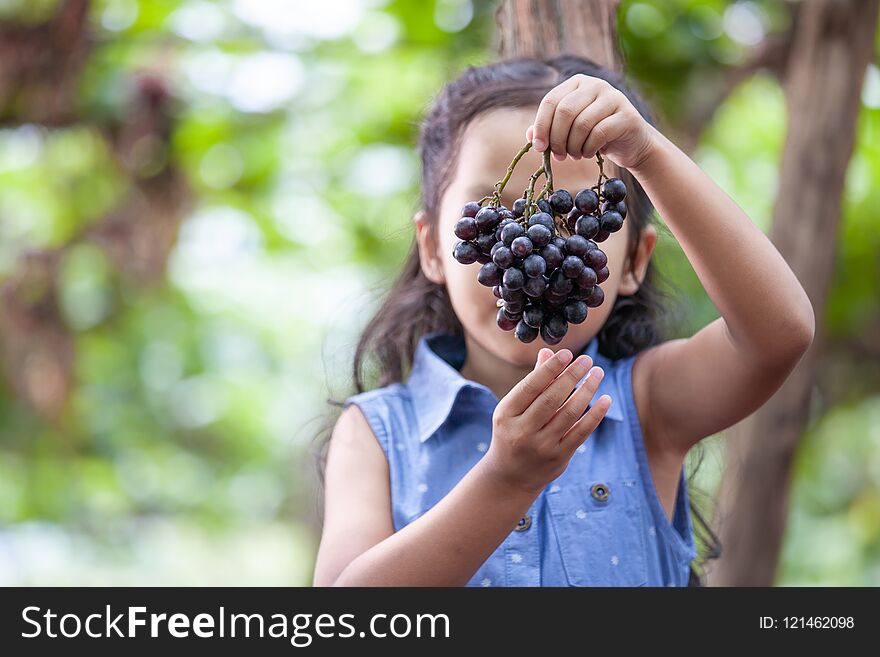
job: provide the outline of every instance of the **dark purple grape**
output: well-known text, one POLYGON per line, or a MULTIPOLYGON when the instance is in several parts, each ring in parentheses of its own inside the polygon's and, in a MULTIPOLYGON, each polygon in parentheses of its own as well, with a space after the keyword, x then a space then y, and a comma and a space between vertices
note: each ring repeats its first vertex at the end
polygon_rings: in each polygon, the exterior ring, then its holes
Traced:
POLYGON ((477 261, 477 259, 480 254, 479 250, 474 245, 469 242, 463 241, 459 241, 455 246, 453 252, 454 257, 460 264, 471 264, 477 261))
POLYGON ((604 266, 596 271, 597 283, 601 284, 607 280, 610 274, 608 267, 604 266))
POLYGON ((572 290, 573 284, 571 280, 565 276, 561 270, 557 270, 550 278, 549 288, 554 294, 561 295, 567 294, 572 290))
POLYGON ((466 203, 462 211, 462 216, 474 218, 481 208, 480 204, 476 201, 471 201, 466 203))
POLYGON ((552 346, 561 342, 562 338, 551 334, 548 330, 546 324, 542 324, 539 330, 541 337, 545 343, 552 346))
POLYGON ((609 211, 602 214, 600 218, 600 222, 601 230, 611 233, 618 231, 623 225, 624 219, 617 211, 609 211))
POLYGON ((529 277, 535 277, 543 275, 547 268, 547 264, 544 258, 537 254, 533 254, 525 258, 523 266, 525 274, 529 277))
POLYGON ((481 264, 484 264, 488 263, 492 261, 491 256, 485 254, 481 252, 477 257, 477 262, 481 264))
POLYGON ((553 236, 552 231, 543 224, 536 224, 531 226, 530 226, 527 232, 529 238, 535 248, 540 248, 548 244, 551 240, 553 236))
POLYGON ((522 197, 515 200, 513 204, 512 212, 514 217, 520 217, 524 214, 526 206, 526 198, 522 197))
POLYGON ((545 259, 548 270, 552 270, 555 269, 561 265, 563 260, 563 255, 560 249, 554 244, 549 244, 542 249, 541 248, 540 255, 545 259))
POLYGON ((580 324, 586 319, 588 312, 588 307, 583 301, 577 300, 572 300, 567 302, 563 308, 563 317, 568 323, 575 324, 580 324))
POLYGON ((489 255, 494 258, 494 256, 498 249, 504 246, 503 242, 497 241, 496 242, 492 247, 489 255))
POLYGON ((540 199, 537 203, 539 210, 548 214, 552 214, 552 209, 549 202, 545 199, 540 199))
POLYGON ((539 212, 530 216, 528 223, 529 227, 536 225, 542 225, 549 229, 551 233, 554 231, 555 225, 552 215, 544 212, 539 212))
POLYGON ((589 251, 584 258, 584 263, 588 266, 596 271, 606 266, 607 262, 607 255, 600 249, 596 248, 589 251))
POLYGON ((539 331, 538 329, 530 326, 521 320, 516 326, 515 333, 516 338, 523 343, 529 343, 533 341, 538 337, 539 331))
POLYGON ((501 269, 493 262, 489 262, 482 265, 478 273, 477 278, 478 282, 483 285, 488 287, 492 287, 501 283, 501 269))
POLYGON ((575 233, 586 239, 590 239, 596 236, 600 229, 600 223, 598 219, 592 215, 582 215, 577 221, 575 225, 575 233))
POLYGON ((574 233, 576 225, 577 220, 582 216, 580 212, 575 208, 570 211, 567 215, 565 219, 565 224, 570 233, 574 233))
POLYGON ((566 214, 571 211, 574 206, 574 202, 570 193, 567 190, 561 189, 555 191, 549 198, 549 203, 554 213, 561 215, 566 214))
POLYGON ((571 255, 581 257, 581 258, 589 251, 589 242, 583 237, 579 235, 571 235, 566 241, 565 252, 571 255))
POLYGON ((573 279, 578 277, 584 268, 584 262, 579 256, 569 255, 564 259, 560 269, 567 278, 573 279))
POLYGON ((500 299, 502 298, 501 293, 501 285, 497 285, 493 287, 493 293, 496 298, 500 299))
POLYGON ((494 235, 490 234, 480 234, 474 241, 474 242, 481 252, 487 255, 491 254, 491 250, 496 243, 494 235))
POLYGON ((602 242, 608 239, 611 233, 607 231, 601 230, 592 238, 596 242, 602 242))
POLYGON ((592 287, 588 288, 583 288, 577 285, 576 285, 568 296, 568 300, 577 300, 584 301, 589 298, 592 293, 593 289, 592 287))
POLYGON ((512 251, 501 243, 497 243, 502 245, 495 250, 493 257, 493 262, 499 267, 503 269, 507 269, 513 264, 514 258, 512 251))
POLYGON ((522 315, 525 306, 525 302, 504 302, 502 308, 506 315, 512 319, 520 319, 522 315))
POLYGON ((503 308, 499 308, 496 318, 496 322, 499 328, 503 330, 508 331, 513 330, 516 326, 519 320, 515 319, 512 319, 505 313, 503 308))
POLYGON ((552 243, 562 252, 564 249, 566 241, 566 238, 557 235, 553 239, 552 243))
POLYGON ((502 209, 499 210, 499 215, 502 221, 506 219, 506 220, 510 220, 514 219, 514 215, 512 211, 502 206, 502 209))
POLYGON ((606 200, 613 203, 621 201, 625 198, 627 191, 625 183, 620 178, 609 178, 604 184, 602 188, 603 194, 606 200))
POLYGON ((502 285, 501 289, 502 299, 508 302, 525 302, 526 298, 524 292, 519 289, 515 290, 507 287, 506 285, 502 285))
POLYGON ((582 189, 576 196, 574 202, 575 207, 583 214, 591 214, 599 207, 599 199, 597 193, 591 189, 582 189))
POLYGON ((496 241, 502 241, 502 232, 505 226, 511 223, 513 223, 516 221, 513 219, 503 219, 498 225, 495 230, 494 234, 496 241))
POLYGON ((578 276, 575 281, 579 287, 585 289, 592 288, 597 282, 597 274, 591 267, 584 267, 578 276))
POLYGON ((495 228, 501 220, 501 218, 497 210, 490 205, 479 210, 475 217, 475 222, 478 229, 481 233, 484 233, 495 228))
POLYGON ((561 338, 564 337, 568 329, 568 325, 564 317, 560 314, 553 314, 546 318, 543 325, 546 326, 547 332, 552 336, 561 338))
POLYGON ((523 291, 530 297, 541 297, 544 293, 547 287, 547 281, 541 276, 538 277, 530 278, 529 277, 523 287, 523 291))
POLYGON ((626 205, 624 201, 618 201, 620 202, 613 203, 607 202, 603 204, 602 209, 602 213, 609 211, 617 211, 625 220, 627 211, 626 209, 626 205))
POLYGON ((503 279, 504 286, 511 290, 521 290, 525 282, 526 278, 524 274, 521 270, 514 268, 509 268, 504 272, 503 279))
POLYGON ((515 222, 511 222, 504 226, 501 234, 501 238, 505 245, 510 246, 515 239, 524 235, 526 230, 519 224, 515 222))
POLYGON ((599 285, 594 286, 592 294, 584 301, 588 307, 597 307, 603 303, 604 299, 604 293, 602 289, 599 285))
POLYGON ((513 240, 510 247, 514 255, 523 258, 527 257, 533 250, 533 244, 529 238, 524 235, 513 240))
POLYGON ((537 328, 540 326, 543 320, 544 313, 541 306, 532 304, 524 308, 523 315, 523 321, 530 326, 537 328))
POLYGON ((463 240, 470 240, 475 238, 478 233, 477 227, 474 219, 470 217, 463 217, 455 224, 454 232, 456 236, 463 240))

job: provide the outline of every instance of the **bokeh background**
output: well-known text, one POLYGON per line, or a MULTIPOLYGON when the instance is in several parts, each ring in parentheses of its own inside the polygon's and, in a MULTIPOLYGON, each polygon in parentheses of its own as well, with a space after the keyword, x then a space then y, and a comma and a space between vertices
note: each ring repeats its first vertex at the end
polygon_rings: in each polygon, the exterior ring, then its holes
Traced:
MULTIPOLYGON (((0 584, 210 584, 309 585, 319 535, 313 441, 325 425, 328 399, 350 395, 350 361, 359 331, 403 260, 419 195, 415 136, 420 115, 442 84, 467 65, 491 61, 498 51, 493 2, 465 0, 63 0, 0 0, 0 506, 0 584)), ((824 323, 826 333, 810 427, 799 448, 778 584, 880 584, 880 72, 874 59, 864 80, 854 156, 849 164, 835 276, 824 323)), ((629 72, 669 133, 765 230, 770 224, 786 127, 785 98, 775 75, 758 68, 745 77, 705 121, 699 120, 715 84, 757 44, 790 28, 787 4, 779 1, 625 0, 618 25, 629 72)), ((677 246, 665 235, 657 257, 676 306, 674 333, 686 335, 718 315, 677 246)), ((724 464, 723 436, 704 440, 697 485, 712 495, 724 464)))

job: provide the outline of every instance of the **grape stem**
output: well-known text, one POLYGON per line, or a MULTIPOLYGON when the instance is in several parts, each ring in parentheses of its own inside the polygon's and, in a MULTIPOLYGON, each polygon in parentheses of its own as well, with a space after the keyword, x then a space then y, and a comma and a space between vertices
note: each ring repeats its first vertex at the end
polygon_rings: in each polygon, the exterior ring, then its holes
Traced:
POLYGON ((519 151, 508 166, 506 173, 502 180, 498 181, 495 185, 495 190, 493 196, 492 196, 494 204, 497 208, 501 203, 501 193, 508 182, 516 166, 525 153, 531 148, 531 142, 527 142, 519 151))
POLYGON ((550 154, 549 148, 543 152, 543 169, 545 173, 546 181, 544 186, 538 197, 540 199, 545 197, 553 192, 553 179, 550 154))

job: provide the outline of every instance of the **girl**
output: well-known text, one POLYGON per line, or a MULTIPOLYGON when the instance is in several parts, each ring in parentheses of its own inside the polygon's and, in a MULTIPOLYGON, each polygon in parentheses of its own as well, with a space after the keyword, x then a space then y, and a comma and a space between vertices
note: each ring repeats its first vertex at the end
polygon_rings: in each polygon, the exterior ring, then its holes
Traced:
POLYGON ((563 55, 545 62, 521 57, 468 70, 443 90, 428 112, 420 134, 424 204, 414 217, 416 240, 403 272, 359 341, 355 359, 356 395, 348 398, 332 433, 326 458, 324 524, 314 575, 314 585, 421 586, 681 586, 689 584, 690 565, 696 554, 684 466, 685 455, 701 439, 727 427, 754 411, 781 385, 813 340, 814 318, 808 298, 782 257, 736 204, 652 124, 643 105, 619 77, 581 58, 563 55), (463 266, 453 259, 454 226, 466 201, 487 195, 521 146, 523 134, 534 145, 515 170, 501 201, 510 208, 548 147, 554 155, 554 187, 577 191, 597 179, 596 151, 615 164, 627 185, 628 227, 603 242, 611 275, 603 285, 606 300, 550 350, 539 339, 526 344, 496 326, 496 297, 476 280, 478 264, 463 266), (680 243, 721 316, 690 338, 661 342, 656 328, 656 293, 651 282, 651 257, 657 233, 650 223, 651 201, 680 243), (380 377, 379 388, 364 392, 360 369, 367 355, 374 357, 380 377))

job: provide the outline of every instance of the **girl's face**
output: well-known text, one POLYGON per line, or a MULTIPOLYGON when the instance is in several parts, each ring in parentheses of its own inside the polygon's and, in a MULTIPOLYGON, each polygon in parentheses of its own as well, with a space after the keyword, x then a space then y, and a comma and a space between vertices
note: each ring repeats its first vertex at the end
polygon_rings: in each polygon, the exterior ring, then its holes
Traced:
MULTIPOLYGON (((525 142, 526 130, 533 120, 537 109, 503 108, 484 113, 471 122, 463 135, 455 174, 442 199, 435 236, 431 236, 423 217, 417 216, 416 221, 423 272, 434 282, 445 283, 454 309, 469 337, 496 357, 517 366, 530 366, 535 362, 539 349, 547 346, 540 337, 527 344, 516 339, 513 331, 503 331, 496 325, 497 301, 491 288, 481 285, 476 278, 481 264, 462 265, 451 255, 458 238, 452 232, 465 203, 491 194, 495 183, 503 177, 510 162, 525 142)), ((570 324, 562 342, 550 347, 555 350, 567 348, 576 354, 596 335, 605 322, 618 294, 632 294, 637 290, 639 281, 643 278, 655 237, 653 229, 646 230, 632 272, 627 257, 629 247, 626 226, 598 245, 607 254, 610 276, 601 286, 605 294, 605 301, 598 308, 590 308, 587 319, 580 325, 570 324)), ((573 196, 580 190, 594 185, 598 178, 598 166, 594 158, 576 161, 570 158, 561 162, 551 159, 555 189, 567 189, 573 196)), ((531 149, 519 162, 502 194, 502 203, 509 208, 527 187, 529 176, 542 165, 542 154, 531 149)), ((544 184, 543 176, 536 184, 536 194, 544 184)), ((606 175, 613 175, 606 164, 606 175)))

